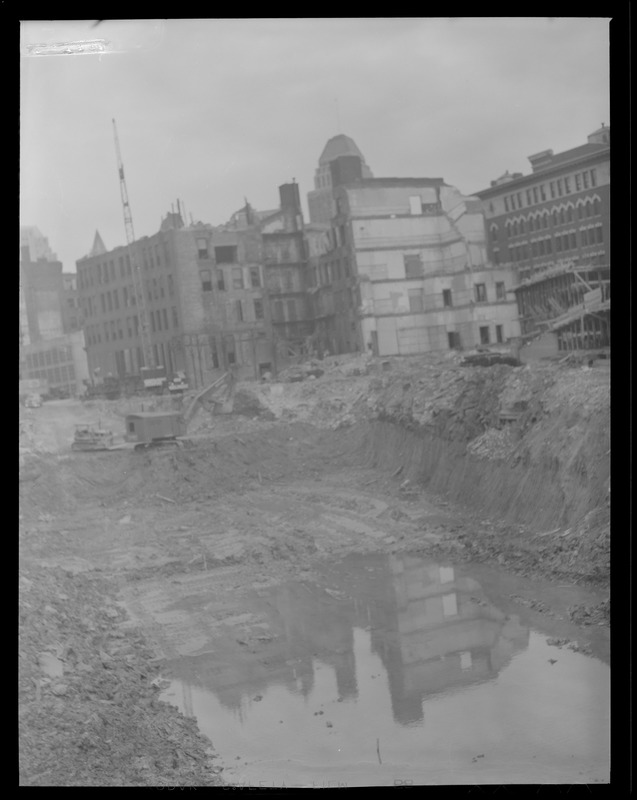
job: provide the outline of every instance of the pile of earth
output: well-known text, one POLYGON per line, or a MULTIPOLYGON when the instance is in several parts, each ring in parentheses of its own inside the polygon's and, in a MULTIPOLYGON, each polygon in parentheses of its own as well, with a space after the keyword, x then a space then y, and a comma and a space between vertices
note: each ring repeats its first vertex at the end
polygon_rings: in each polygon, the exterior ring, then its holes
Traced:
POLYGON ((114 598, 117 587, 96 576, 39 568, 25 560, 19 580, 19 785, 66 786, 218 786, 220 768, 213 765, 210 743, 201 736, 194 721, 183 716, 177 709, 158 700, 159 686, 158 669, 142 635, 125 620, 125 614, 114 598))

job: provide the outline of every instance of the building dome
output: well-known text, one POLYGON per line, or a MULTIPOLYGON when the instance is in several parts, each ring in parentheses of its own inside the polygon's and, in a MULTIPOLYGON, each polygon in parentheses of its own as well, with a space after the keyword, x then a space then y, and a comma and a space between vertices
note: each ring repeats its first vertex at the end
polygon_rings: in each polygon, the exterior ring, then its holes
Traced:
POLYGON ((329 139, 319 159, 319 165, 323 166, 328 164, 340 156, 354 155, 359 157, 364 164, 365 162, 364 157, 353 139, 343 134, 339 134, 329 139))

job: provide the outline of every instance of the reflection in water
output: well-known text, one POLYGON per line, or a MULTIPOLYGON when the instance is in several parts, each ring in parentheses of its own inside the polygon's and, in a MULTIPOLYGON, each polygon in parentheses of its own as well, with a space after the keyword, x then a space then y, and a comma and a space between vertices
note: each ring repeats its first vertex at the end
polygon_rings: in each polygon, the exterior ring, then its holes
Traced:
POLYGON ((355 628, 369 631, 372 652, 380 658, 386 670, 394 721, 406 726, 422 723, 424 697, 494 678, 516 653, 528 647, 529 631, 515 616, 508 617, 488 602, 478 582, 457 572, 453 566, 435 564, 409 555, 346 558, 338 567, 332 567, 325 577, 339 590, 294 582, 279 587, 260 600, 268 616, 270 630, 277 638, 275 651, 269 659, 237 658, 237 650, 216 649, 214 659, 208 654, 179 660, 172 674, 191 685, 211 688, 223 706, 241 715, 243 697, 253 697, 276 683, 307 698, 315 683, 315 658, 333 668, 339 698, 346 700, 358 697, 355 628))

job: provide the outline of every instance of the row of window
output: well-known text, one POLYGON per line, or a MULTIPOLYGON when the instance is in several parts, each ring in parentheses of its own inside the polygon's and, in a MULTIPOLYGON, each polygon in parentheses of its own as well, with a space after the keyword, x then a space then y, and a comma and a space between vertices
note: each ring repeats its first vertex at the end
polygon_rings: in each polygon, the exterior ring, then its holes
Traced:
MULTIPOLYGON (((236 267, 231 270, 230 276, 232 289, 261 288, 261 277, 259 267, 253 267, 249 268, 249 286, 246 286, 244 271, 242 267, 236 267)), ((208 269, 200 270, 202 291, 213 291, 212 270, 208 269)), ((223 269, 216 270, 217 284, 218 291, 226 291, 226 276, 223 269)))
MULTIPOLYGON (((78 289, 84 289, 98 285, 107 284, 116 280, 118 271, 120 279, 132 275, 132 266, 129 253, 118 256, 117 263, 115 258, 89 266, 81 266, 78 271, 77 282, 78 289)), ((137 251, 140 256, 140 265, 146 270, 164 265, 170 267, 170 258, 167 245, 164 241, 163 247, 158 243, 142 247, 137 251)))
POLYGON ((534 186, 511 194, 504 197, 505 210, 508 212, 544 202, 548 199, 553 199, 591 188, 597 186, 597 176, 595 168, 534 186))
MULTIPOLYGON (((116 289, 99 294, 100 306, 102 313, 106 313, 124 308, 134 307, 137 305, 135 292, 133 286, 125 286, 120 289, 116 289)), ((171 298, 174 294, 174 284, 173 277, 170 273, 167 277, 167 285, 165 289, 163 277, 155 278, 147 282, 147 298, 149 302, 164 299, 167 293, 171 298)), ((80 304, 88 317, 94 316, 98 311, 93 297, 80 298, 80 304)))
MULTIPOLYGON (((109 320, 100 326, 96 325, 88 326, 85 331, 86 340, 88 345, 92 345, 124 338, 123 320, 109 320)), ((150 330, 153 333, 171 330, 167 308, 150 311, 148 315, 150 330)), ((128 338, 138 337, 140 328, 139 316, 126 317, 125 321, 128 338)), ((172 329, 179 329, 179 320, 177 308, 173 306, 171 310, 172 329)))
POLYGON ((63 346, 59 347, 54 347, 41 351, 27 354, 25 358, 27 369, 34 369, 71 362, 73 358, 72 353, 72 348, 69 346, 63 346))
MULTIPOLYGON (((552 209, 551 214, 546 210, 543 214, 523 219, 505 222, 504 231, 506 237, 512 237, 534 231, 548 228, 550 219, 553 226, 567 224, 578 219, 583 219, 601 214, 601 205, 599 197, 574 206, 570 203, 565 207, 558 209, 552 209)), ((497 240, 497 226, 491 226, 491 240, 497 240)))
MULTIPOLYGON (((516 262, 543 256, 567 251, 603 243, 603 226, 599 225, 579 230, 579 245, 577 233, 573 231, 549 238, 544 239, 509 247, 509 253, 512 261, 516 262)), ((494 253, 496 263, 499 263, 499 253, 494 253)))
MULTIPOLYGON (((69 383, 72 384, 75 382, 75 370, 72 364, 61 366, 45 369, 29 369, 27 365, 28 373, 28 377, 32 379, 40 379, 47 380, 50 385, 56 385, 69 383)), ((74 385, 69 388, 74 388, 74 385)))
POLYGON ((322 263, 312 268, 310 272, 310 287, 316 287, 328 285, 337 280, 340 280, 351 275, 350 263, 348 257, 344 258, 322 263))

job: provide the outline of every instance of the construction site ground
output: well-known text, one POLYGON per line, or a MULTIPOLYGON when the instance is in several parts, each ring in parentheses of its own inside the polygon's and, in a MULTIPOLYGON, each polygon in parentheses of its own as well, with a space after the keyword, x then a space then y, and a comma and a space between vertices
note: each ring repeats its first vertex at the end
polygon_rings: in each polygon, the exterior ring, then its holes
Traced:
POLYGON ((202 786, 222 784, 230 768, 192 718, 161 699, 165 663, 216 649, 225 666, 258 671, 274 656, 253 593, 292 580, 315 581, 321 564, 359 553, 414 554, 444 563, 469 564, 498 589, 501 604, 557 643, 609 663, 610 600, 609 370, 602 365, 581 369, 552 364, 466 368, 452 357, 381 360, 364 357, 334 357, 319 363, 325 374, 296 382, 239 384, 232 415, 198 414, 182 447, 71 453, 74 424, 99 421, 121 437, 127 412, 173 407, 173 398, 50 402, 37 409, 20 409, 20 631, 19 654, 20 775, 21 785, 83 785, 202 786))

